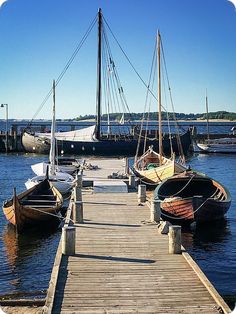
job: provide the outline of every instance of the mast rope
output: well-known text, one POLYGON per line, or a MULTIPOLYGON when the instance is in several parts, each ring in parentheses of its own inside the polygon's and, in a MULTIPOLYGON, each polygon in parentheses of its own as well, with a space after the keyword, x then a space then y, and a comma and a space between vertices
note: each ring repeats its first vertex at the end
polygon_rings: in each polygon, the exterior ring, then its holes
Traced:
MULTIPOLYGON (((77 46, 73 53, 69 59, 61 72, 56 80, 55 85, 56 87, 62 79, 72 63, 86 40, 97 21, 97 15, 96 15, 82 38, 80 42, 77 46)), ((28 124, 28 126, 31 126, 32 122, 36 117, 41 110, 52 94, 53 90, 53 88, 51 88, 40 105, 38 109, 31 120, 28 124)))
POLYGON ((122 52, 130 65, 143 84, 149 91, 153 97, 157 100, 156 96, 154 94, 149 88, 149 87, 142 78, 141 76, 136 69, 127 55, 122 47, 114 34, 111 29, 105 18, 103 16, 104 21, 106 24, 109 30, 110 31, 112 36, 116 42, 122 52))
MULTIPOLYGON (((156 65, 155 61, 156 55, 156 43, 155 41, 154 49, 151 66, 151 70, 149 75, 149 79, 147 87, 144 110, 141 122, 140 131, 139 131, 137 148, 136 149, 135 159, 137 162, 138 153, 140 148, 141 138, 143 138, 145 139, 143 147, 143 153, 145 152, 146 148, 147 135, 147 131, 145 132, 145 136, 142 135, 142 133, 145 117, 145 113, 147 106, 148 99, 151 81, 152 79, 152 88, 154 84, 154 77, 156 69, 155 65, 156 65)), ((150 114, 150 104, 149 102, 149 105, 148 118, 150 114)), ((148 128, 148 126, 146 126, 146 131, 148 128)))
POLYGON ((161 38, 161 46, 163 61, 166 74, 166 76, 168 87, 170 97, 170 101, 172 106, 173 115, 174 119, 175 127, 177 134, 177 146, 178 144, 179 153, 182 159, 183 164, 185 164, 185 157, 183 151, 182 142, 181 144, 179 129, 179 125, 177 121, 175 112, 173 100, 172 93, 170 85, 170 83, 167 69, 165 57, 163 44, 161 38))

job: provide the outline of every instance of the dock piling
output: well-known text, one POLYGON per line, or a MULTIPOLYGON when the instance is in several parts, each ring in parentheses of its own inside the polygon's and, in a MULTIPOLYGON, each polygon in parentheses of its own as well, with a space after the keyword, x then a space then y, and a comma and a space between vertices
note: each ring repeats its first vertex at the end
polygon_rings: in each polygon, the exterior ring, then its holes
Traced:
POLYGON ((76 176, 75 182, 76 180, 76 182, 74 190, 74 195, 75 201, 82 201, 82 175, 81 173, 77 173, 76 176))
POLYGON ((74 188, 74 195, 73 214, 73 219, 75 223, 83 223, 83 212, 82 193, 82 174, 77 174, 76 177, 76 184, 74 188))
POLYGON ((150 214, 150 221, 153 222, 159 223, 160 222, 161 214, 160 201, 158 200, 153 200, 151 201, 150 214))
POLYGON ((172 254, 181 254, 181 226, 175 225, 173 225, 169 227, 169 253, 172 254))
POLYGON ((129 176, 129 187, 131 188, 135 188, 135 175, 131 174, 129 176))
POLYGON ((129 173, 129 160, 126 156, 124 159, 124 171, 125 175, 128 175, 129 173))
POLYGON ((139 186, 138 184, 138 201, 139 203, 143 203, 146 202, 146 185, 144 185, 140 184, 139 186))
POLYGON ((62 228, 62 254, 65 255, 74 255, 75 253, 75 227, 71 226, 66 226, 62 228))

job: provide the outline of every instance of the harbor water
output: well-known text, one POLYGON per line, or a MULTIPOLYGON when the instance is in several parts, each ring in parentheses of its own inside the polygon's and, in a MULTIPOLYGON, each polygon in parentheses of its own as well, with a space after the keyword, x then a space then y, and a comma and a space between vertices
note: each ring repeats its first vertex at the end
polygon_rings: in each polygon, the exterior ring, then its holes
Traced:
MULTIPOLYGON (((216 154, 208 155, 195 154, 188 157, 188 163, 192 168, 205 173, 223 184, 230 190, 232 198, 232 205, 225 219, 219 223, 214 223, 208 227, 198 226, 195 231, 185 231, 182 236, 183 244, 187 250, 197 262, 210 280, 222 296, 236 296, 236 248, 235 244, 236 236, 236 187, 235 183, 236 171, 236 155, 230 155, 216 154)), ((61 231, 57 226, 44 228, 43 230, 35 229, 30 230, 23 234, 17 236, 13 228, 10 228, 1 209, 0 214, 0 297, 9 296, 13 298, 20 297, 45 297, 58 244, 60 239, 61 231)), ((24 182, 34 174, 29 166, 40 161, 46 160, 47 156, 39 156, 27 154, 0 154, 0 203, 12 196, 13 187, 16 187, 18 193, 25 189, 24 182)))

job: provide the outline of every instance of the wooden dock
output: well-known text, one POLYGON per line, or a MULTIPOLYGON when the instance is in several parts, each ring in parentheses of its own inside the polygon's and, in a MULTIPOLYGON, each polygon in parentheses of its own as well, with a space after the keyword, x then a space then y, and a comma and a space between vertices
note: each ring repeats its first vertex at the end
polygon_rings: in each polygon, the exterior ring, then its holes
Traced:
POLYGON ((168 236, 159 234, 157 230, 157 225, 149 221, 149 207, 145 204, 139 207, 136 193, 95 193, 91 190, 83 190, 83 201, 84 223, 75 224, 76 232, 75 256, 66 256, 61 254, 61 242, 56 257, 48 292, 44 313, 63 313, 67 314, 78 313, 87 314, 116 313, 231 313, 229 308, 196 264, 184 250, 182 254, 168 254, 168 236))

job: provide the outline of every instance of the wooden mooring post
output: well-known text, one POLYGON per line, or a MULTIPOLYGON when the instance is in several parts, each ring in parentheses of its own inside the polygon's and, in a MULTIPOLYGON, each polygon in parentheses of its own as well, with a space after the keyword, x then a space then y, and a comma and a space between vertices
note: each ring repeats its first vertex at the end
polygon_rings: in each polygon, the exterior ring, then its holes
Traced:
POLYGON ((161 216, 161 212, 160 201, 158 200, 153 200, 151 201, 150 212, 150 221, 153 222, 159 223, 160 221, 161 216))
POLYGON ((138 185, 138 201, 139 203, 143 203, 146 202, 146 185, 138 185))
POLYGON ((182 250, 181 249, 181 226, 175 225, 173 225, 169 227, 169 253, 172 254, 181 254, 182 250))
POLYGON ((82 175, 81 173, 76 175, 76 183, 73 191, 74 195, 73 210, 73 219, 75 223, 83 223, 83 212, 82 193, 82 175))
POLYGON ((135 175, 131 174, 129 176, 129 187, 131 188, 135 188, 135 175))
POLYGON ((62 229, 62 254, 65 255, 74 255, 75 253, 75 237, 76 231, 74 226, 64 226, 62 229))

